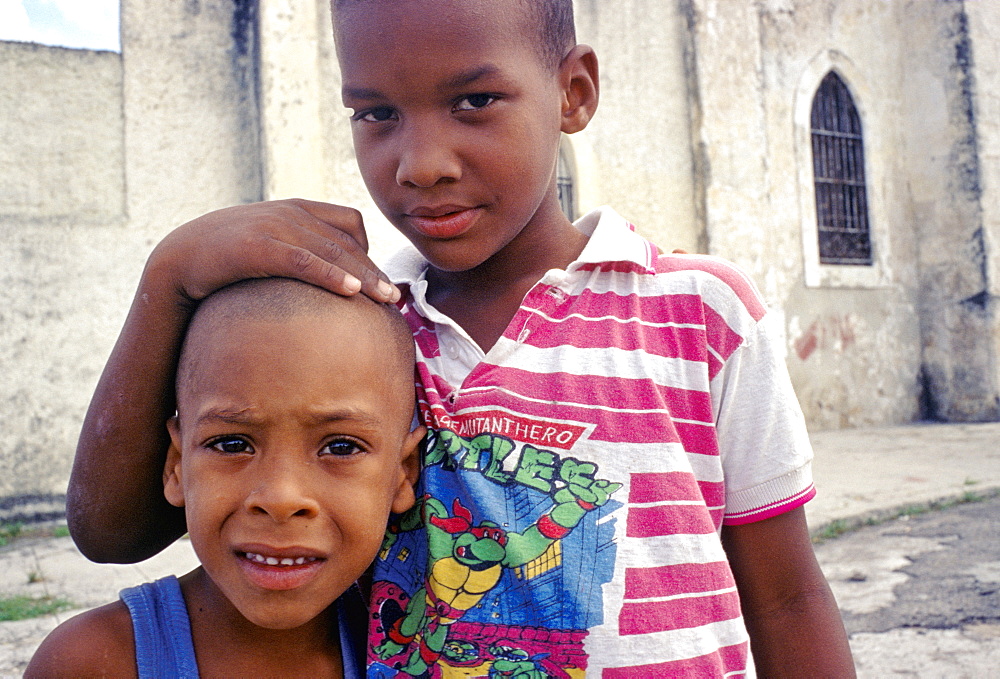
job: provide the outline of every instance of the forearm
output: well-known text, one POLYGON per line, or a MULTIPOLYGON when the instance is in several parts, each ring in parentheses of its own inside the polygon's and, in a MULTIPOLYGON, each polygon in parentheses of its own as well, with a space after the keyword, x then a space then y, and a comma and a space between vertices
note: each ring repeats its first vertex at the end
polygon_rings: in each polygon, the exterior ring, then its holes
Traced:
POLYGON ((399 294, 365 255, 367 242, 360 213, 350 208, 301 200, 288 200, 232 207, 209 213, 175 229, 158 245, 151 256, 121 334, 99 382, 82 428, 67 498, 67 514, 72 535, 85 555, 97 561, 131 562, 153 555, 183 533, 183 515, 164 500, 162 478, 168 439, 165 422, 174 412, 174 374, 183 334, 195 302, 225 286, 248 277, 281 276, 295 278, 346 296, 362 292, 381 302, 395 302, 399 294))
POLYGON ((755 523, 723 528, 722 539, 738 587, 743 615, 751 640, 751 648, 758 673, 761 677, 855 677, 854 666, 843 623, 832 592, 814 556, 802 506, 785 514, 755 523))
POLYGON ((97 386, 82 427, 67 496, 67 517, 71 533, 81 551, 92 560, 103 562, 133 562, 153 556, 184 532, 183 513, 164 500, 162 471, 169 440, 164 422, 174 413, 173 384, 176 358, 190 312, 182 297, 170 289, 170 283, 158 284, 154 265, 147 268, 120 335, 97 386))
POLYGON ((823 582, 811 590, 804 590, 772 610, 750 613, 745 619, 751 639, 751 648, 758 675, 762 677, 855 677, 853 661, 837 606, 828 586, 823 582))

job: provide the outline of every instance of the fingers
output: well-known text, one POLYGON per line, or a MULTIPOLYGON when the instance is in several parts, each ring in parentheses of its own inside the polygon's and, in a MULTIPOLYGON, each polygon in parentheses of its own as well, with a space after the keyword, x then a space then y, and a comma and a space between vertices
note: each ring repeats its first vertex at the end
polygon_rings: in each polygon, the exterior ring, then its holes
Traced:
POLYGON ((367 253, 369 245, 361 213, 356 209, 333 204, 296 198, 284 202, 298 207, 311 215, 321 223, 334 226, 337 230, 350 236, 357 244, 361 251, 367 253))
POLYGON ((367 240, 361 215, 358 211, 350 208, 309 201, 296 200, 291 202, 308 216, 300 242, 286 261, 291 270, 286 274, 342 295, 351 295, 360 291, 376 301, 394 303, 399 299, 399 291, 390 282, 388 278, 367 256, 367 240))
POLYGON ((298 199, 230 207, 204 215, 176 229, 157 246, 147 266, 147 278, 175 291, 186 301, 196 301, 227 285, 246 278, 275 277, 295 278, 345 296, 362 293, 376 301, 393 303, 399 299, 399 292, 369 259, 363 221, 360 213, 355 209, 298 199))
POLYGON ((312 234, 303 237, 308 242, 296 247, 280 240, 273 241, 274 259, 269 262, 268 270, 260 275, 280 275, 301 280, 341 295, 348 296, 361 292, 379 302, 393 303, 399 299, 399 291, 380 276, 384 276, 365 256, 359 257, 335 241, 312 234))

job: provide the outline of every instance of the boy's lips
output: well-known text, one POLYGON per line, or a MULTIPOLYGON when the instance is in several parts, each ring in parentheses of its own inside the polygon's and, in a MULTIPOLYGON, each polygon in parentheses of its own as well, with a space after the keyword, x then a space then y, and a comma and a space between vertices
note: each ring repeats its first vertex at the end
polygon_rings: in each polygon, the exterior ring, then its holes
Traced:
POLYGON ((405 215, 408 222, 420 233, 431 238, 445 239, 457 237, 470 229, 482 210, 478 207, 466 207, 447 205, 446 206, 424 207, 415 208, 405 215))
POLYGON ((235 551, 239 565, 246 576, 254 585, 267 590, 287 590, 296 588, 305 584, 318 574, 327 559, 315 550, 300 548, 274 548, 255 545, 238 547, 235 551))

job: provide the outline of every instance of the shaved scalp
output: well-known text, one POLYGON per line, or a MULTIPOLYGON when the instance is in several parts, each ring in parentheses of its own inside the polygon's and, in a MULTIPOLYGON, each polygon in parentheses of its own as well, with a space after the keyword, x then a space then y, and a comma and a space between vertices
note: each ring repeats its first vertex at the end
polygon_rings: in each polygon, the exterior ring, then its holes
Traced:
MULTIPOLYGON (((536 45, 545 64, 553 70, 557 69, 566 55, 576 45, 576 38, 573 8, 573 0, 518 0, 518 4, 530 15, 530 21, 537 33, 531 40, 536 45)), ((379 0, 332 0, 331 4, 334 11, 339 8, 379 0)))
POLYGON ((198 361, 196 343, 191 339, 197 335, 224 333, 233 322, 249 320, 280 321, 303 315, 327 315, 333 323, 350 323, 352 327, 365 328, 366 333, 358 332, 358 341, 372 340, 379 343, 381 353, 385 356, 387 380, 401 378, 403 384, 412 387, 415 352, 412 333, 406 321, 396 307, 375 302, 363 294, 344 297, 297 280, 284 278, 261 278, 241 281, 218 290, 201 301, 188 327, 180 356, 176 379, 177 398, 197 370, 198 361))

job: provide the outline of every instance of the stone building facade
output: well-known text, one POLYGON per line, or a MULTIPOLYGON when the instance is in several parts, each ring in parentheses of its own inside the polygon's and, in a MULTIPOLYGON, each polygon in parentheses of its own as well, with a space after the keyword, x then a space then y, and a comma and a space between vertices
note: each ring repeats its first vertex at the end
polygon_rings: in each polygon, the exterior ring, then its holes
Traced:
MULTIPOLYGON (((749 271, 776 312, 775 329, 784 334, 789 370, 813 429, 901 423, 925 417, 962 421, 1000 419, 1000 337, 997 299, 1000 268, 1000 56, 993 47, 1000 36, 1000 4, 954 0, 576 0, 579 39, 596 47, 601 63, 603 100, 589 129, 564 141, 562 170, 576 214, 610 203, 665 249, 680 247, 733 259, 749 271), (821 84, 833 72, 857 113, 870 264, 835 264, 820 252, 813 154, 817 136, 811 116, 821 84)), ((0 43, 0 339, 0 514, 30 513, 30 498, 57 497, 64 491, 81 416, 120 326, 147 254, 167 231, 200 213, 235 203, 296 195, 358 206, 367 218, 376 260, 403 242, 375 211, 354 166, 347 115, 339 103, 339 81, 325 0, 122 0, 122 54, 0 43)))

